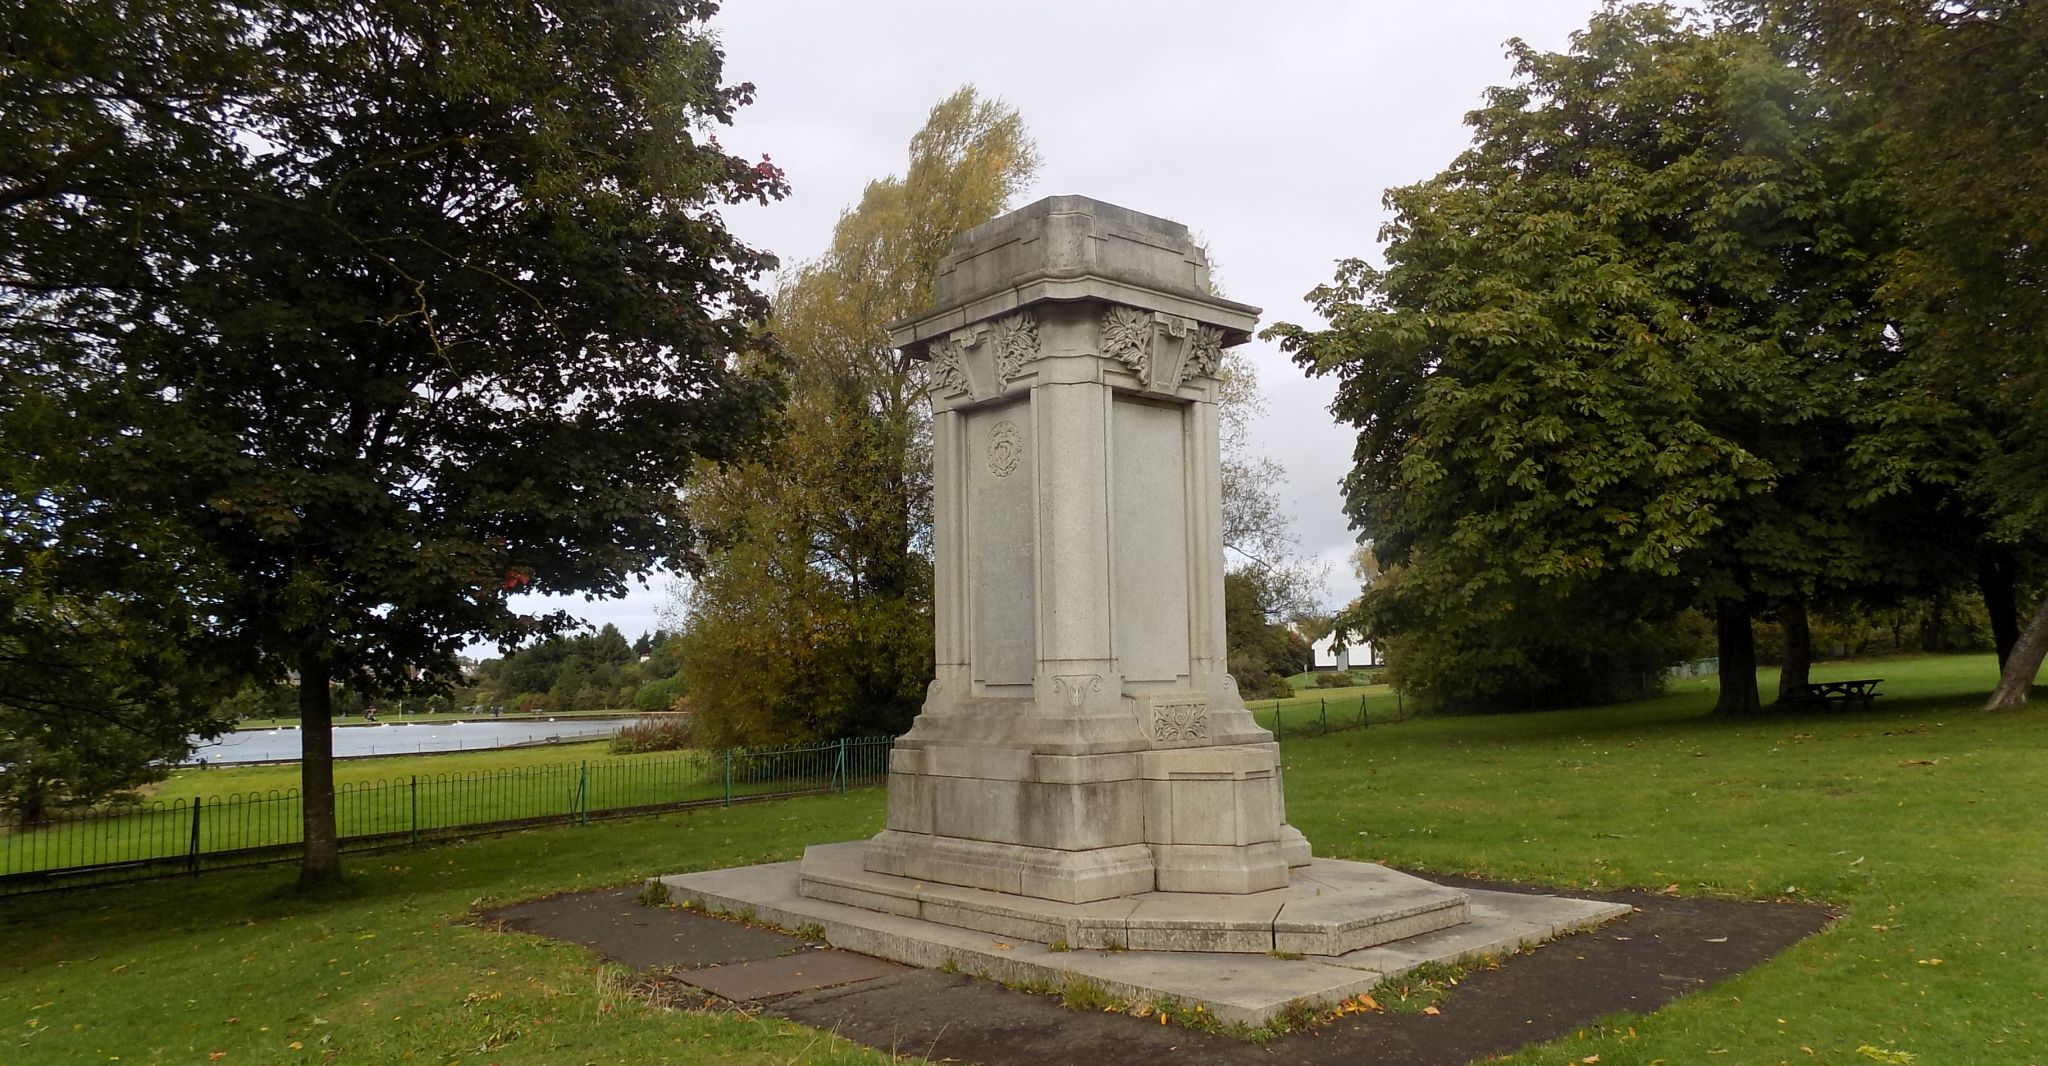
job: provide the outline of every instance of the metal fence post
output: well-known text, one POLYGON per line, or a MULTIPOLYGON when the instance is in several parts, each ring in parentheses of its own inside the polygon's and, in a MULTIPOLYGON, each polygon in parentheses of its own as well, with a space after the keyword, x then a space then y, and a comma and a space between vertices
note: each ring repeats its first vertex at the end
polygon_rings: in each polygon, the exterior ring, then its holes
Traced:
POLYGON ((199 870, 201 843, 201 819, 202 797, 196 795, 193 800, 188 859, 188 871, 196 874, 199 870))
POLYGON ((724 806, 730 806, 732 795, 732 785, 733 769, 732 765, 733 753, 729 747, 724 753, 725 767, 725 785, 724 806))
POLYGON ((1275 725, 1273 731, 1276 743, 1280 740, 1283 734, 1282 721, 1282 707, 1276 702, 1274 706, 1275 725))
POLYGON ((837 773, 839 780, 839 792, 844 795, 848 790, 848 773, 847 760, 848 738, 842 737, 839 742, 837 773))
POLYGON ((419 839, 419 818, 417 780, 417 774, 411 776, 409 785, 411 814, 410 815, 410 843, 417 844, 419 839))
POLYGON ((579 784, 577 792, 578 814, 580 823, 587 825, 589 820, 588 814, 589 810, 588 804, 587 781, 588 766, 586 761, 579 766, 579 784))
POLYGON ((1327 735, 1329 731, 1329 727, 1327 717, 1327 697, 1319 698, 1319 715, 1323 734, 1327 735))

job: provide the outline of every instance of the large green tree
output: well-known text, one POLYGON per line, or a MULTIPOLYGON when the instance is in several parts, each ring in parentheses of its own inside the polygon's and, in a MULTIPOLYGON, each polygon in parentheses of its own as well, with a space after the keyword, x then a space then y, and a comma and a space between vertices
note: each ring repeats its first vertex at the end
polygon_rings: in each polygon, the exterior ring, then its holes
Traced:
POLYGON ((1310 297, 1329 327, 1273 329, 1307 370, 1340 378, 1335 413, 1361 430, 1346 495, 1353 520, 1404 578, 1367 596, 1363 611, 1385 621, 1416 613, 1497 618, 1548 603, 1699 604, 1718 619, 1724 714, 1758 709, 1752 617, 1870 575, 1869 539, 1850 507, 1839 468, 1859 387, 1895 357, 1887 321, 1873 309, 1896 213, 1874 162, 1875 140, 1852 104, 1742 34, 1711 32, 1661 6, 1609 7, 1559 55, 1512 44, 1518 78, 1468 117, 1475 143, 1439 177, 1390 192, 1384 270, 1353 259, 1310 297))
POLYGON ((996 215, 1030 180, 1038 166, 1032 143, 1016 111, 964 87, 937 103, 911 141, 906 173, 869 182, 859 203, 842 214, 825 255, 796 269, 775 296, 773 330, 791 384, 775 444, 746 463, 701 467, 690 488, 690 512, 703 533, 684 610, 683 677, 698 714, 719 741, 753 743, 904 729, 915 714, 931 672, 930 459, 925 365, 890 346, 886 325, 932 304, 935 269, 956 235, 996 215))
POLYGON ((251 661, 208 623, 222 582, 200 553, 167 537, 149 515, 105 506, 61 474, 57 449, 69 418, 34 386, 36 376, 11 362, 0 365, 0 806, 12 807, 19 820, 35 823, 59 808, 97 802, 164 775, 163 765, 190 755, 190 738, 220 730, 215 708, 251 661))
POLYGON ((304 730, 305 883, 338 877, 329 730, 332 681, 375 695, 433 690, 457 677, 457 651, 478 638, 510 643, 568 626, 566 615, 524 616, 507 599, 516 590, 610 594, 688 544, 678 488, 692 459, 723 456, 760 426, 774 389, 734 363, 766 308, 751 284, 769 261, 726 232, 719 205, 782 194, 776 169, 731 156, 710 132, 750 98, 751 86, 724 84, 707 2, 449 5, 403 0, 105 3, 30 0, 5 15, 10 55, 0 106, 0 310, 9 383, 41 398, 44 475, 93 512, 147 527, 209 577, 206 626, 252 659, 255 674, 296 677, 304 730))
POLYGON ((1887 295, 1911 357, 1890 376, 1890 400, 1874 412, 1886 432, 1868 436, 1858 456, 1877 493, 1938 492, 1953 517, 1958 540, 1973 540, 2004 673, 1990 706, 2009 707, 2025 703, 2048 648, 2048 592, 2022 630, 2015 590, 2048 541, 2048 298, 2048 189, 2041 181, 2048 159, 2048 9, 2027 0, 1729 0, 1720 9, 1855 94, 1886 133, 1885 152, 1906 209, 1905 247, 1887 295))

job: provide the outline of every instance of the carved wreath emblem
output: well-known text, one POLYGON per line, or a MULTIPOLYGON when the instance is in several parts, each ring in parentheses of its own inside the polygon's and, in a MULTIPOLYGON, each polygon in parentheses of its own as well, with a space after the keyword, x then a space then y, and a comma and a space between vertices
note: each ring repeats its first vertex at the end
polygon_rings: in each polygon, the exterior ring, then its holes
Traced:
POLYGON ((987 460, 989 471, 998 477, 1009 477, 1017 468, 1023 455, 1018 427, 1012 422, 1005 420, 997 423, 990 429, 987 447, 987 460))
POLYGON ((1154 705, 1154 740, 1161 742, 1182 742, 1206 739, 1208 735, 1207 722, 1207 707, 1204 703, 1162 703, 1154 705))

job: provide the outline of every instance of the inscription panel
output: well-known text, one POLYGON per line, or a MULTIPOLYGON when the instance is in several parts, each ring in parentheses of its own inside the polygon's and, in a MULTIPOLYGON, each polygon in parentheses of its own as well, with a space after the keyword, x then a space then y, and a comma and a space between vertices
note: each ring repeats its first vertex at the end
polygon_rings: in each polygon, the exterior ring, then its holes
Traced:
POLYGON ((971 550, 969 595, 972 601, 974 680, 995 685, 1029 685, 1034 678, 1037 657, 1033 498, 1034 451, 1028 409, 1019 403, 972 412, 965 418, 968 535, 962 539, 971 550))
POLYGON ((1119 398, 1114 402, 1112 534, 1115 563, 1114 640, 1124 678, 1134 681, 1172 681, 1190 672, 1187 509, 1184 443, 1185 408, 1119 398))

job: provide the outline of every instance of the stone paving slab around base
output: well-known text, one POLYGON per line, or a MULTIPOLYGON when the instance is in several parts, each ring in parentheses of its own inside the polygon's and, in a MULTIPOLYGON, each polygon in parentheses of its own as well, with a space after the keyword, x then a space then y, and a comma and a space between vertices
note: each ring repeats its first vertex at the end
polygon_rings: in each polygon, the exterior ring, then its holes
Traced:
POLYGON ((676 922, 659 910, 636 903, 633 889, 556 896, 493 909, 485 917, 507 928, 587 945, 607 958, 635 970, 686 969, 735 965, 813 950, 813 946, 800 939, 764 929, 728 922, 676 922))
POLYGON ((851 984, 906 971, 904 966, 862 954, 842 951, 810 951, 733 965, 683 971, 673 974, 675 979, 733 1002, 751 1002, 799 992, 851 984))
POLYGON ((1117 997, 1198 1005, 1221 1022, 1255 1026, 1267 1023, 1296 1003, 1319 1010, 1366 991, 1425 962, 1452 962, 1509 951, 1597 925, 1629 913, 1628 905, 1515 893, 1467 889, 1469 920, 1459 925, 1336 956, 1309 958, 1223 952, 1054 950, 1044 943, 992 934, 803 895, 799 892, 800 864, 792 862, 659 877, 672 901, 789 928, 819 926, 832 946, 918 967, 945 967, 1007 983, 1053 985, 1084 979, 1117 997))

